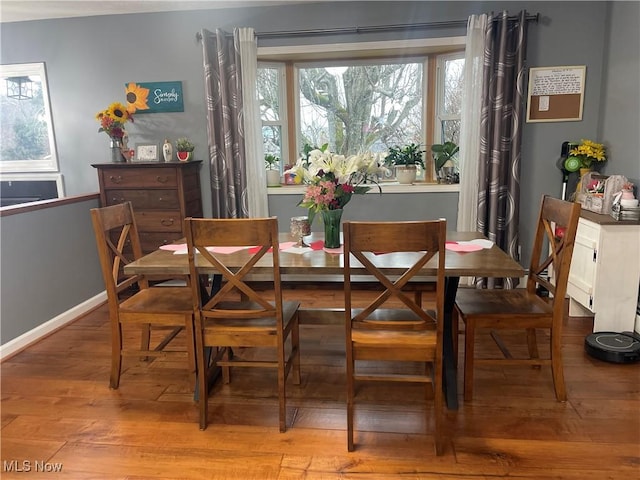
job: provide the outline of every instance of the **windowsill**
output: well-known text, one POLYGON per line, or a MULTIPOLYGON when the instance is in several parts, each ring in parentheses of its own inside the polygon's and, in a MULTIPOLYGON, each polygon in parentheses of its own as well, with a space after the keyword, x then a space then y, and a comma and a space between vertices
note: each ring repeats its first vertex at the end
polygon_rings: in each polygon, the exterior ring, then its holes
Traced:
MULTIPOLYGON (((399 194, 410 193, 435 193, 456 192, 460 192, 460 184, 446 184, 424 183, 418 183, 410 185, 401 185, 396 182, 387 182, 380 184, 383 193, 399 194)), ((268 195, 303 195, 306 189, 306 185, 282 185, 278 187, 268 187, 267 190, 268 195)), ((372 189, 367 194, 378 194, 379 192, 375 185, 372 185, 372 189)))

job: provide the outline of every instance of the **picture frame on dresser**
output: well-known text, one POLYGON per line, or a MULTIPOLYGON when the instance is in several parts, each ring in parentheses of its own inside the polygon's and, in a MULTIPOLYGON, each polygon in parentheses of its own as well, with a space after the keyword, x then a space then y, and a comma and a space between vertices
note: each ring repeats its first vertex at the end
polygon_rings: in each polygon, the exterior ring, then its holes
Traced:
POLYGON ((159 162, 160 157, 159 153, 160 149, 158 144, 150 143, 136 143, 135 154, 132 159, 133 162, 159 162))

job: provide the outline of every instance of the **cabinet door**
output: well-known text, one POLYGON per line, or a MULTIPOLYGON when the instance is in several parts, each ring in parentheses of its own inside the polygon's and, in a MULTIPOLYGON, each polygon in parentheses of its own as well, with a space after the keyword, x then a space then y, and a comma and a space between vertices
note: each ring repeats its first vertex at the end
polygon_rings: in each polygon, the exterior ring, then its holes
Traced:
POLYGON ((568 295, 585 307, 595 312, 595 307, 593 300, 596 294, 595 290, 597 270, 597 253, 599 241, 600 227, 593 223, 580 219, 576 236, 568 282, 567 291, 568 295))

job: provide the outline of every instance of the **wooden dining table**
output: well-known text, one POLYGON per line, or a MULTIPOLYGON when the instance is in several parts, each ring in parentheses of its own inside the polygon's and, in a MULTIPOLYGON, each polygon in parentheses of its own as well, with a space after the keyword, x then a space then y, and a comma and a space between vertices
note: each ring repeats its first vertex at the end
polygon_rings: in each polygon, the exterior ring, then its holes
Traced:
MULTIPOLYGON (((521 265, 497 246, 471 252, 459 252, 446 250, 445 267, 446 282, 445 289, 445 304, 443 336, 443 385, 447 408, 454 410, 458 408, 456 362, 453 343, 453 323, 452 319, 455 297, 461 277, 522 277, 525 272, 521 265)), ((338 287, 343 281, 343 255, 339 252, 320 249, 307 249, 302 253, 292 253, 285 250, 280 251, 280 262, 282 282, 294 284, 298 282, 334 282, 338 287)), ((182 276, 190 274, 187 255, 160 248, 125 266, 124 273, 128 275, 139 274, 155 276, 182 276)), ((379 256, 376 263, 380 264, 383 271, 390 276, 401 275, 411 263, 411 253, 394 253, 379 256)), ((256 282, 269 281, 271 274, 270 258, 266 256, 258 262, 250 279, 256 282)), ((447 242, 464 242, 483 238, 481 234, 474 232, 447 232, 447 242)), ((417 280, 426 282, 436 274, 437 261, 434 257, 422 270, 417 280)), ((197 255, 196 260, 199 273, 213 275, 219 273, 204 259, 197 255)), ((249 255, 248 248, 227 254, 230 266, 236 258, 241 266, 249 255)), ((312 245, 323 238, 323 234, 314 232, 304 240, 307 244, 312 245)), ((281 244, 298 240, 289 233, 280 233, 279 240, 281 244)), ((338 321, 344 321, 344 310, 336 307, 333 311, 338 321)), ((304 318, 313 318, 313 308, 301 316, 301 324, 305 323, 304 318)), ((350 268, 356 275, 359 269, 357 263, 350 268)), ((364 274, 361 280, 366 281, 364 274)))

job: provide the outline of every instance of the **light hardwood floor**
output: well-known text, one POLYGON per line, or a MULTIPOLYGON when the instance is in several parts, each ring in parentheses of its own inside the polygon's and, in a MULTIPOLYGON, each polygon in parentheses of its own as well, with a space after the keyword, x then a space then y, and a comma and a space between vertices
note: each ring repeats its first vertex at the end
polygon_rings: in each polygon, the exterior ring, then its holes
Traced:
MULTIPOLYGON (((335 327, 302 326, 302 385, 288 384, 289 430, 279 434, 275 372, 238 370, 229 386, 216 385, 210 408, 209 429, 198 430, 198 413, 182 363, 141 362, 134 358, 126 360, 119 390, 108 389, 110 347, 107 309, 103 306, 1 364, 1 478, 140 479, 417 479, 482 479, 505 478, 593 480, 640 478, 640 365, 611 365, 586 356, 582 342, 591 329, 590 319, 567 318, 564 336, 565 370, 569 402, 555 402, 550 371, 522 367, 478 368, 473 402, 465 404, 460 393, 460 410, 447 412, 446 422, 449 441, 444 456, 436 457, 422 387, 387 385, 362 387, 356 405, 356 452, 347 453, 346 440, 343 328, 335 327), (39 472, 35 469, 54 469, 61 464, 61 472, 39 472)), ((342 305, 342 292, 299 290, 288 294, 308 305, 342 305)), ((491 348, 490 339, 481 335, 479 351, 491 348)))

